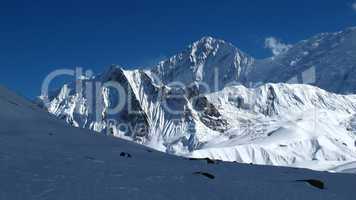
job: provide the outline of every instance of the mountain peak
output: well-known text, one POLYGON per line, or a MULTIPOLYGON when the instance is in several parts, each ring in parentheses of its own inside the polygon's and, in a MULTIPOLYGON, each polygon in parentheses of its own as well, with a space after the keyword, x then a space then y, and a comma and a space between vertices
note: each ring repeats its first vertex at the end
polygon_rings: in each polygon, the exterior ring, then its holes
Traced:
POLYGON ((202 38, 195 42, 193 43, 196 44, 209 44, 217 42, 222 43, 226 43, 225 41, 217 38, 215 38, 211 36, 203 36, 202 38))
POLYGON ((205 42, 209 42, 213 40, 219 40, 211 36, 204 36, 199 40, 197 41, 205 42))
POLYGON ((220 40, 221 39, 216 38, 212 36, 207 35, 202 37, 198 40, 196 41, 198 42, 208 42, 220 40))
POLYGON ((189 47, 193 49, 200 49, 211 50, 222 47, 232 49, 235 50, 239 49, 232 44, 225 41, 221 39, 215 38, 211 36, 204 36, 199 40, 195 42, 191 45, 189 47))
POLYGON ((254 59, 241 51, 232 44, 220 39, 217 39, 210 36, 206 36, 189 45, 187 49, 173 56, 166 60, 159 63, 159 65, 152 69, 152 72, 158 76, 163 83, 177 82, 177 81, 187 85, 196 82, 203 82, 212 87, 214 83, 213 82, 217 77, 219 82, 217 88, 219 88, 232 81, 240 80, 244 75, 248 68, 254 61, 254 59))

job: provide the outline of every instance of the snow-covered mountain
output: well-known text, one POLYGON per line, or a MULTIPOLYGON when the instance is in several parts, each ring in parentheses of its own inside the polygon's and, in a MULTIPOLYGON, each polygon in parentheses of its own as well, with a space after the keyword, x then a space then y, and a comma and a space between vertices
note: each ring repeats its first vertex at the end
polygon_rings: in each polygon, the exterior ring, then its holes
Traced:
POLYGON ((343 93, 352 92, 353 85, 347 85, 345 81, 352 82, 354 74, 349 74, 345 80, 345 73, 356 67, 353 56, 349 53, 355 51, 355 29, 350 28, 342 32, 330 34, 322 34, 297 44, 284 54, 264 60, 255 60, 229 43, 209 37, 205 37, 189 46, 186 50, 162 62, 151 70, 127 70, 114 66, 102 74, 93 78, 89 76, 83 80, 84 93, 78 94, 73 84, 68 84, 49 97, 50 101, 46 106, 49 112, 75 126, 85 128, 137 142, 165 152, 191 157, 208 158, 249 163, 304 167, 321 170, 328 170, 351 162, 356 161, 356 95, 337 95, 327 91, 337 91, 343 93), (123 87, 124 96, 111 87, 93 88, 90 83, 104 84, 114 80, 123 87), (124 103, 120 112, 113 113, 109 111, 119 103, 124 103), (310 85, 294 84, 299 82, 322 86, 325 90, 310 85), (267 82, 289 82, 276 84, 262 83, 267 82), (97 93, 94 98, 87 93, 97 93), (248 88, 241 84, 252 86, 248 88))
POLYGON ((36 200, 49 199, 53 200, 68 199, 102 199, 159 200, 204 199, 208 200, 235 199, 297 200, 301 199, 326 200, 348 200, 353 198, 353 193, 356 182, 355 175, 345 174, 334 174, 301 169, 250 165, 234 163, 227 163, 210 160, 199 160, 177 157, 159 152, 140 145, 113 137, 109 137, 83 129, 72 128, 22 98, 0 86, 0 199, 9 200, 19 200, 23 199, 36 200))
POLYGON ((174 146, 181 146, 180 151, 188 152, 196 148, 202 142, 227 129, 227 123, 218 113, 209 110, 205 111, 203 109, 209 106, 213 108, 213 105, 206 101, 206 97, 195 98, 194 104, 190 100, 198 96, 198 90, 196 85, 189 88, 171 88, 164 85, 156 85, 147 72, 140 70, 128 71, 118 67, 112 67, 103 75, 85 81, 90 82, 99 82, 103 84, 109 81, 117 81, 125 90, 126 96, 121 96, 113 89, 109 87, 105 88, 99 88, 99 97, 96 102, 86 98, 86 88, 84 88, 84 94, 81 95, 75 92, 75 88, 65 85, 60 91, 58 95, 51 98, 51 102, 47 106, 49 112, 66 121, 73 126, 87 128, 104 133, 112 134, 119 137, 130 139, 142 144, 148 145, 163 151, 175 152, 174 146), (120 100, 125 102, 125 106, 119 112, 112 115, 108 112, 111 107, 116 105, 120 100), (90 112, 90 107, 95 104, 95 112, 90 112), (211 134, 199 134, 203 130, 211 134), (197 110, 198 105, 202 110, 197 110), (196 132, 196 127, 200 130, 196 132))

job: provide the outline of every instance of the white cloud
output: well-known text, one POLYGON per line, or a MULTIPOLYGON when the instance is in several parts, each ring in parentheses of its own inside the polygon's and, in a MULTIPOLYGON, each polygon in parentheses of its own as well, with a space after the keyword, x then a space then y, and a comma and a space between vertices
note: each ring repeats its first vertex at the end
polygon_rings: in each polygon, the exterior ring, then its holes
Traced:
POLYGON ((283 43, 276 38, 274 37, 269 37, 265 39, 265 48, 267 48, 271 50, 274 56, 276 56, 289 50, 292 46, 293 45, 285 44, 283 43))
POLYGON ((352 5, 352 9, 356 12, 356 3, 355 1, 352 5))

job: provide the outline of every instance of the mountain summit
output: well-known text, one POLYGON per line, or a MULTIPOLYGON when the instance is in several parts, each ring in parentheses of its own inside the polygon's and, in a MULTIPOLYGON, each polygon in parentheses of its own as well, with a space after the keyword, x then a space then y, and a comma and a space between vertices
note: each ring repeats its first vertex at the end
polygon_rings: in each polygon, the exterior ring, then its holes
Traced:
POLYGON ((153 74, 157 75, 162 82, 166 84, 173 82, 179 82, 188 85, 194 82, 202 82, 216 89, 222 89, 226 84, 245 79, 245 75, 254 61, 252 57, 243 52, 230 43, 224 41, 219 39, 215 39, 211 37, 204 37, 201 39, 193 43, 184 51, 166 60, 159 63, 156 67, 152 69, 153 74))

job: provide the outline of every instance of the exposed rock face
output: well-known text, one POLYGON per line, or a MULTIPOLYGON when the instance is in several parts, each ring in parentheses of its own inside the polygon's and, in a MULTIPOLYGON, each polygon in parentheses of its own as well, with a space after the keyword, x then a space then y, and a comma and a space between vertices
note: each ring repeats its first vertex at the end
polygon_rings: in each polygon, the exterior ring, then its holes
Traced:
POLYGON ((274 90, 274 89, 271 85, 268 89, 267 97, 266 102, 266 108, 262 111, 265 115, 270 116, 277 114, 276 107, 277 102, 275 101, 278 101, 276 93, 274 90))
MULTIPOLYGON (((104 124, 107 119, 120 119, 120 123, 127 125, 128 128, 124 135, 132 137, 136 141, 142 143, 146 140, 150 140, 149 135, 149 125, 148 118, 146 114, 142 108, 140 102, 135 95, 131 85, 125 75, 123 70, 121 69, 112 68, 112 69, 103 80, 103 83, 107 82, 112 81, 116 82, 120 84, 124 90, 124 93, 127 94, 125 102, 126 103, 121 111, 113 116, 108 116, 109 114, 105 111, 114 103, 116 99, 122 98, 122 96, 117 96, 116 91, 114 91, 109 87, 104 89, 105 92, 102 97, 104 102, 107 102, 104 108, 103 114, 106 116, 102 118, 104 124)), ((106 129, 110 128, 114 135, 116 131, 114 127, 106 127, 106 129)))

